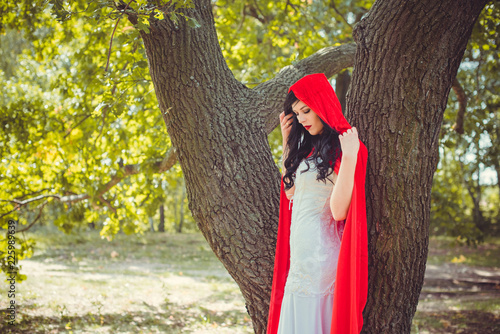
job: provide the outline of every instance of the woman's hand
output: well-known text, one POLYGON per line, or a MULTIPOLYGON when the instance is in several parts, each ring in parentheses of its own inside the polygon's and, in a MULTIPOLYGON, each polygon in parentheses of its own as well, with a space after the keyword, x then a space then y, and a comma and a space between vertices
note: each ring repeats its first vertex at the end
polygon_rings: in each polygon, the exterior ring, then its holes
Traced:
POLYGON ((342 158, 336 183, 331 194, 330 205, 333 218, 338 221, 346 219, 349 209, 351 201, 354 184, 355 169, 357 162, 357 155, 360 147, 360 143, 358 137, 357 129, 353 127, 354 128, 349 129, 339 136, 340 143, 342 151, 342 158))
POLYGON ((284 110, 279 116, 280 117, 281 131, 283 139, 283 144, 287 143, 288 138, 291 128, 293 121, 293 113, 288 114, 290 115, 285 116, 284 110))
POLYGON ((351 127, 353 128, 349 129, 339 136, 340 143, 343 157, 344 156, 355 157, 357 157, 358 152, 360 147, 357 129, 355 127, 351 127))

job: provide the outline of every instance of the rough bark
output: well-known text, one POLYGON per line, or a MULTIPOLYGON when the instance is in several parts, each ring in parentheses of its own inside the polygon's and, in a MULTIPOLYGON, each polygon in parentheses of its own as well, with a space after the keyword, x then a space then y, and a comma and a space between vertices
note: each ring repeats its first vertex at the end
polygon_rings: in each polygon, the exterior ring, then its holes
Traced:
POLYGON ((362 139, 367 145, 369 153, 367 176, 367 207, 369 242, 369 294, 364 314, 365 324, 363 333, 409 333, 423 282, 428 246, 431 181, 438 161, 438 140, 442 119, 451 85, 454 79, 474 23, 486 1, 457 0, 435 1, 393 1, 376 1, 369 14, 357 26, 354 33, 357 49, 351 86, 347 99, 347 117, 359 128, 362 139))
POLYGON ((355 45, 324 49, 293 66, 289 66, 278 73, 276 77, 252 90, 237 81, 227 66, 219 47, 209 0, 195 1, 196 8, 185 11, 187 16, 194 17, 201 25, 200 29, 189 28, 182 19, 177 25, 167 20, 150 20, 150 33, 141 32, 148 58, 150 71, 160 108, 170 137, 185 177, 189 207, 198 226, 212 249, 239 286, 246 301, 246 306, 257 334, 265 332, 272 279, 278 219, 280 175, 279 170, 273 160, 266 135, 277 125, 282 102, 290 85, 304 75, 316 72, 327 72, 330 76, 353 62, 355 45))
POLYGON ((346 99, 348 90, 350 85, 351 77, 351 76, 348 70, 345 70, 338 74, 336 78, 335 92, 337 96, 342 107, 342 111, 345 115, 346 105, 346 99))
POLYGON ((195 17, 202 27, 197 29, 189 28, 181 19, 178 27, 167 21, 151 21, 151 33, 142 35, 147 53, 152 78, 159 103, 172 143, 175 148, 185 177, 190 210, 198 226, 216 255, 238 284, 246 301, 248 311, 258 332, 262 332, 266 322, 267 287, 271 285, 274 230, 276 223, 279 173, 272 158, 263 128, 263 123, 254 107, 251 91, 235 80, 223 59, 218 43, 209 1, 198 1, 194 10, 187 11, 187 15, 195 17))

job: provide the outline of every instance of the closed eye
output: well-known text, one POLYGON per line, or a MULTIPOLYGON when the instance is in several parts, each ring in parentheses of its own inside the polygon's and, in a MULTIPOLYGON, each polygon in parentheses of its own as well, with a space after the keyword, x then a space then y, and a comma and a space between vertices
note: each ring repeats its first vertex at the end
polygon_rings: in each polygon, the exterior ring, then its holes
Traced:
MULTIPOLYGON (((302 113, 306 114, 310 112, 310 109, 308 109, 302 113)), ((298 117, 299 114, 294 112, 292 113, 296 114, 294 115, 298 117)))

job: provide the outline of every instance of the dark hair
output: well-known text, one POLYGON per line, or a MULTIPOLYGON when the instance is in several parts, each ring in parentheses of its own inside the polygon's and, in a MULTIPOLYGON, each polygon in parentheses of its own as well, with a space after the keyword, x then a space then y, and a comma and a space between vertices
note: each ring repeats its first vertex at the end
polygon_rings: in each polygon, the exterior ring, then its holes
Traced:
POLYGON ((284 163, 286 173, 283 178, 286 190, 290 189, 294 184, 293 176, 302 160, 308 156, 314 147, 313 153, 306 161, 307 168, 306 171, 310 169, 309 161, 314 161, 318 172, 317 179, 326 183, 327 177, 333 173, 333 166, 340 154, 340 148, 339 133, 320 118, 323 125, 323 133, 312 136, 298 121, 297 117, 292 109, 293 104, 299 100, 291 90, 285 99, 284 106, 285 116, 291 113, 293 113, 291 130, 288 139, 286 148, 288 155, 284 163))

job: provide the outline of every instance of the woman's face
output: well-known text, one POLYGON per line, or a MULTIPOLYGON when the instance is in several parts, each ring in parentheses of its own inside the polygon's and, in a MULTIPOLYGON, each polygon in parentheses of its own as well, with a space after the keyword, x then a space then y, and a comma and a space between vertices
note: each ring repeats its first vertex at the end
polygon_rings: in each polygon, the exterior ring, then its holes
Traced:
POLYGON ((317 135, 322 133, 324 127, 319 116, 302 101, 299 100, 293 104, 292 107, 293 112, 296 114, 298 122, 312 135, 317 135))

